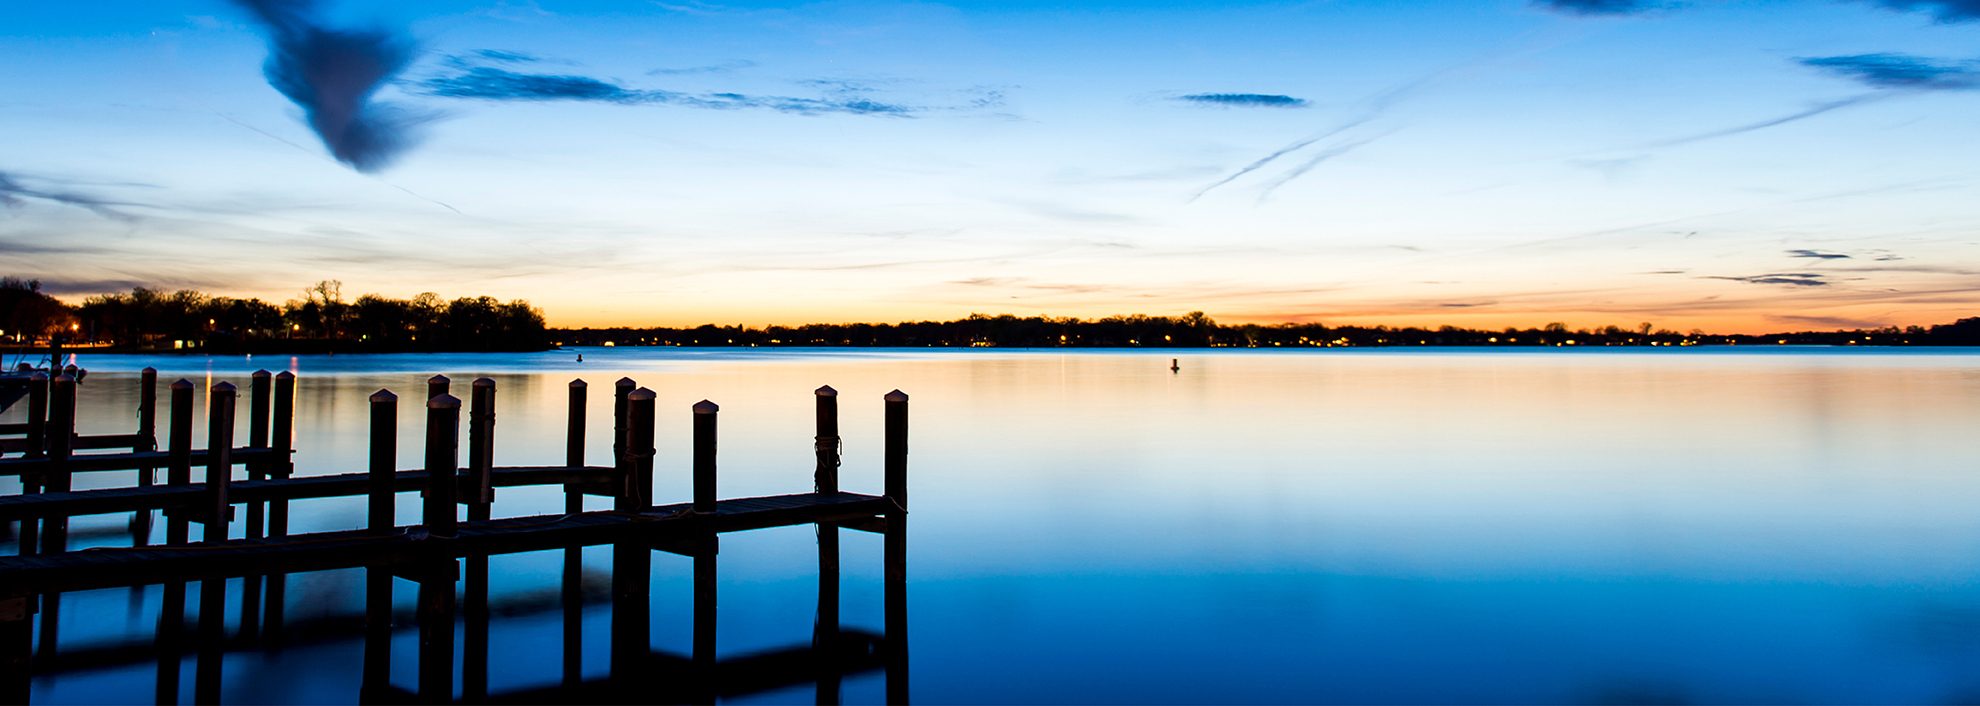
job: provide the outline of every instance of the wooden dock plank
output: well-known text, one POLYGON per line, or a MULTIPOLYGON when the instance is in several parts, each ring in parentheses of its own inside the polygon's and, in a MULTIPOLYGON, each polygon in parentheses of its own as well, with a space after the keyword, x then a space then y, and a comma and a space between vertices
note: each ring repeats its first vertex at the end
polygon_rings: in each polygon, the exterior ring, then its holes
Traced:
POLYGON ((897 507, 885 497, 845 493, 809 493, 719 501, 713 513, 695 514, 690 503, 663 506, 641 513, 603 512, 506 518, 460 524, 456 537, 434 537, 415 525, 387 535, 358 530, 227 541, 217 544, 92 549, 60 554, 0 557, 0 587, 14 595, 96 589, 218 577, 325 570, 404 562, 449 560, 470 554, 502 554, 629 541, 647 541, 857 518, 895 511, 897 507))
MULTIPOLYGON (((207 489, 201 484, 98 489, 27 495, 0 496, 0 521, 58 515, 73 516, 143 511, 195 505, 202 500, 207 489)), ((282 479, 236 481, 229 484, 229 499, 236 503, 364 496, 370 487, 368 473, 318 476, 300 476, 282 479)), ((505 467, 493 469, 492 481, 496 487, 511 487, 600 482, 610 478, 613 468, 544 466, 540 467, 505 467)), ((418 491, 425 486, 428 475, 424 470, 407 470, 394 475, 395 492, 418 491)), ((461 483, 469 482, 464 474, 461 483)))

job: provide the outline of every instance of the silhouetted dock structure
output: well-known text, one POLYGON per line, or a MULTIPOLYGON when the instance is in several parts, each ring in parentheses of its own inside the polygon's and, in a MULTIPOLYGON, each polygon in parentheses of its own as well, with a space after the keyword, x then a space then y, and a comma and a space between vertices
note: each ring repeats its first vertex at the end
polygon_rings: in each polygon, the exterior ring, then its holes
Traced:
POLYGON ((0 498, 0 527, 18 521, 17 556, 0 557, 0 701, 28 703, 34 675, 155 660, 158 703, 178 702, 183 656, 195 656, 193 701, 214 704, 222 697, 222 657, 229 649, 359 638, 365 644, 359 699, 366 702, 711 702, 716 698, 815 683, 819 702, 836 703, 842 678, 872 670, 886 673, 888 701, 906 702, 905 577, 907 396, 897 390, 886 395, 882 495, 845 492, 839 486, 838 395, 830 386, 817 389, 813 492, 717 499, 717 405, 706 400, 694 405, 690 501, 663 505, 654 503, 655 394, 624 378, 614 384, 612 466, 585 466, 587 384, 570 383, 565 463, 554 466, 495 466, 495 380, 476 379, 466 406, 467 464, 460 463, 463 404, 441 375, 426 384, 424 467, 397 469, 399 399, 387 389, 370 396, 369 469, 364 473, 293 477, 294 375, 257 372, 250 377, 247 445, 234 446, 238 389, 224 381, 208 390, 206 449, 193 448, 193 383, 172 382, 166 450, 156 451, 156 372, 141 373, 138 427, 132 435, 76 436, 76 384, 69 375, 35 381, 28 420, 2 448, 22 455, 0 459, 0 475, 20 476, 24 493, 0 498), (715 655, 716 559, 722 533, 797 525, 818 527, 819 603, 811 644, 719 659, 715 655), (508 694, 488 692, 489 623, 493 614, 548 610, 547 599, 502 608, 489 603, 489 558, 496 555, 563 549, 563 577, 554 606, 564 612, 562 681, 557 685, 508 694), (161 584, 163 604, 152 641, 59 651, 56 614, 63 592, 161 584), (885 633, 840 628, 838 534, 841 528, 883 534, 885 633), (694 629, 690 655, 664 654, 650 649, 650 572, 653 551, 682 555, 693 560, 694 629), (290 622, 283 617, 288 573, 363 569, 365 615, 290 622), (306 498, 367 497, 367 525, 361 529, 289 534, 289 502, 306 498), (414 688, 399 687, 389 679, 397 581, 415 583, 418 671, 414 688), (68 522, 75 515, 132 513, 132 546, 68 552, 68 522), (600 600, 611 605, 610 668, 607 677, 586 679, 581 670, 582 611, 600 600), (493 518, 497 488, 561 485, 566 501, 561 514, 493 518), (580 548, 612 546, 610 591, 585 578, 580 548), (136 486, 72 491, 73 473, 135 471, 136 486), (398 527, 394 517, 397 492, 421 493, 421 523, 398 527), (227 580, 241 578, 238 627, 228 635, 227 580), (148 546, 153 510, 165 516, 165 543, 148 546), (185 622, 188 584, 199 583, 197 623, 185 622), (611 497, 612 510, 585 512, 585 496, 611 497), (464 627, 457 694, 455 627, 464 627), (228 538, 239 514, 243 537, 228 538), (201 525, 202 541, 191 542, 191 526, 201 525))

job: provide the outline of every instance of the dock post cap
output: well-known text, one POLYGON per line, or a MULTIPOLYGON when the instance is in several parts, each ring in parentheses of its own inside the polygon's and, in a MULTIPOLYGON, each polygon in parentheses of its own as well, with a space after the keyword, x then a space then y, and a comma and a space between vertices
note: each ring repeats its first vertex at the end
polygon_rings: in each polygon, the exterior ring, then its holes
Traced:
POLYGON ((460 399, 450 394, 442 394, 432 398, 427 401, 427 407, 430 409, 459 409, 462 403, 460 399))
POLYGON ((154 367, 148 366, 140 370, 141 373, 146 373, 155 375, 157 371, 154 367))
POLYGON ((269 378, 272 374, 267 369, 259 369, 251 373, 251 378, 269 378))
POLYGON ((908 402, 909 396, 900 390, 896 389, 886 394, 883 399, 887 402, 908 402))
POLYGON ((579 389, 588 387, 587 383, 581 378, 574 379, 569 383, 569 387, 576 389, 579 389))
POLYGON ((276 375, 277 380, 293 380, 296 376, 292 371, 284 370, 276 375))
POLYGON ((430 384, 449 383, 451 379, 446 376, 441 374, 437 374, 426 380, 430 384))
POLYGON ((229 394, 237 392, 237 388, 232 382, 222 381, 215 384, 210 388, 212 393, 221 394, 229 394))
POLYGON ((657 396, 655 392, 649 389, 641 387, 633 391, 628 394, 628 401, 647 401, 654 400, 657 396))
POLYGON ((815 395, 822 397, 835 397, 839 394, 835 389, 828 385, 819 387, 815 391, 815 395))
MULTIPOLYGON (((45 372, 36 371, 30 375, 30 382, 43 382, 48 381, 49 377, 45 372)), ((189 386, 192 384, 184 380, 179 381, 182 382, 189 386)))
POLYGON ((623 377, 615 381, 615 387, 622 387, 629 388, 636 387, 637 383, 629 377, 623 377))
POLYGON ((719 407, 716 403, 705 399, 694 404, 692 408, 694 414, 713 414, 719 411, 719 407))
POLYGON ((371 403, 397 402, 397 395, 388 389, 381 388, 368 397, 371 403))
POLYGON ((65 372, 53 378, 52 377, 52 382, 59 384, 74 384, 76 380, 75 376, 70 372, 65 372))
POLYGON ((475 388, 486 387, 492 388, 496 386, 496 382, 492 378, 486 377, 479 377, 472 381, 471 386, 475 388))
POLYGON ((194 383, 187 379, 182 378, 171 383, 168 388, 175 390, 190 390, 194 388, 194 383))

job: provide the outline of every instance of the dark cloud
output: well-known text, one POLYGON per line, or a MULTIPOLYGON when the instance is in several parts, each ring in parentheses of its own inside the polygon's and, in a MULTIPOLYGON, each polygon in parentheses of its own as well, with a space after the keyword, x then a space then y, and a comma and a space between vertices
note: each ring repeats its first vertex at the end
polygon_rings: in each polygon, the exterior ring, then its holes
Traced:
POLYGON ((500 101, 571 101, 612 103, 626 105, 666 105, 710 109, 764 109, 806 115, 832 113, 909 116, 917 112, 913 107, 856 96, 813 98, 751 95, 731 92, 689 93, 663 90, 630 88, 611 81, 584 76, 522 73, 495 67, 477 66, 455 74, 436 77, 420 82, 419 87, 428 95, 454 98, 500 101))
POLYGON ((1923 57, 1893 53, 1867 54, 1797 59, 1802 65, 1856 81, 1875 88, 1925 90, 1971 90, 1980 87, 1980 68, 1973 62, 1946 62, 1923 57))
POLYGON ((1830 284, 1825 275, 1818 273, 1775 273, 1746 276, 1708 276, 1703 278, 1743 282, 1753 284, 1794 286, 1795 287, 1822 287, 1830 284))
POLYGON ((84 209, 104 218, 122 221, 137 220, 134 216, 117 209, 121 206, 133 206, 138 204, 108 200, 77 192, 41 187, 32 187, 24 183, 16 176, 0 170, 0 207, 15 208, 21 207, 29 200, 42 201, 84 209))
POLYGON ((1805 249, 1792 249, 1785 251, 1790 257, 1798 258, 1825 259, 1852 259, 1851 255, 1841 253, 1837 253, 1805 249))
POLYGON ((1953 23, 1980 19, 1980 0, 1873 0, 1878 4, 1891 9, 1901 11, 1915 11, 1922 10, 1932 12, 1940 23, 1953 23))
POLYGON ((668 67, 658 68, 648 71, 647 75, 690 75, 727 73, 755 67, 758 63, 748 60, 735 60, 715 64, 685 67, 668 67))
POLYGON ((429 118, 372 99, 376 90, 401 72, 416 54, 411 39, 382 29, 332 29, 319 24, 314 16, 315 0, 235 0, 265 26, 271 50, 263 69, 269 84, 303 110, 307 121, 336 159, 362 172, 376 171, 387 165, 413 143, 412 129, 429 118))
POLYGON ((1300 108, 1310 105, 1308 100, 1285 95, 1273 94, 1239 93, 1199 93, 1177 96, 1175 100, 1196 104, 1227 107, 1300 108))
POLYGON ((1617 16, 1639 14, 1656 8, 1652 3, 1641 0, 1532 0, 1534 5, 1550 11, 1582 16, 1617 16))

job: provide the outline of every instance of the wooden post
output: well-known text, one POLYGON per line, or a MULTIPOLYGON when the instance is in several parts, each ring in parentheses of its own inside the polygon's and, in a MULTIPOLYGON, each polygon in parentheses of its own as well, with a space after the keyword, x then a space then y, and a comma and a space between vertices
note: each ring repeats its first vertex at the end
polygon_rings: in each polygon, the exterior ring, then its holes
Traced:
MULTIPOLYGON (((293 464, 292 458, 296 383, 296 377, 291 371, 284 371, 275 375, 275 388, 270 444, 276 459, 266 465, 271 478, 286 479, 292 476, 293 464)), ((265 638, 273 644, 279 645, 282 639, 286 596, 286 574, 276 574, 268 577, 265 629, 265 638)), ((287 536, 289 507, 287 498, 271 501, 268 513, 268 534, 272 537, 287 536)))
MULTIPOLYGON (((163 584, 156 645, 158 665, 155 699, 159 704, 174 704, 178 702, 184 640, 184 614, 186 598, 186 581, 174 581, 163 584)), ((191 450, 194 383, 181 379, 170 384, 168 443, 167 484, 177 486, 189 485, 191 481, 190 455, 191 450)), ((166 517, 166 545, 181 546, 189 543, 189 524, 184 512, 167 512, 166 517)))
MULTIPOLYGON (((470 554, 465 559, 466 573, 463 587, 464 639, 462 662, 462 699, 471 703, 485 701, 488 681, 489 627, 488 592, 489 558, 486 554, 470 554)), ((471 382, 469 425, 469 459, 470 497, 463 500, 467 505, 467 519, 472 522, 486 521, 491 517, 494 494, 492 479, 494 432, 496 420, 495 401, 496 383, 492 378, 482 377, 471 382)))
POLYGON ((656 414, 655 407, 655 392, 641 387, 627 395, 627 416, 626 475, 616 499, 614 509, 623 512, 644 512, 653 506, 650 496, 642 495, 652 484, 656 414))
POLYGON ((386 389, 380 389, 369 397, 370 408, 367 527, 373 534, 389 534, 395 529, 397 432, 397 396, 386 389))
MULTIPOLYGON (((168 450, 167 484, 179 486, 191 484, 191 452, 193 421, 193 401, 194 383, 183 378, 170 384, 170 400, 171 416, 168 437, 168 450)), ((173 545, 186 544, 189 540, 189 526, 186 514, 174 512, 167 514, 167 543, 173 545)))
POLYGON ((837 493, 839 489, 838 471, 840 464, 841 439, 839 435, 838 420, 837 391, 828 385, 815 390, 816 404, 816 425, 815 448, 817 463, 815 471, 815 491, 821 493, 837 493))
MULTIPOLYGON (((568 688, 582 683, 582 620, 583 616, 582 547, 572 546, 564 549, 561 594, 563 618, 562 682, 568 688)), ((588 386, 582 379, 573 379, 569 385, 569 402, 566 455, 566 467, 576 468, 584 466, 585 423, 588 386)), ((584 495, 579 485, 568 483, 564 486, 566 514, 576 514, 583 512, 584 495)))
MULTIPOLYGON (((249 393, 249 438, 247 446, 261 451, 267 448, 269 435, 272 374, 264 368, 251 373, 249 393)), ((241 617, 238 633, 251 639, 259 635, 263 579, 260 575, 250 574, 241 578, 241 617)), ((246 503, 246 524, 243 538, 254 539, 264 536, 266 506, 264 502, 246 503)), ((266 479, 266 461, 257 461, 245 465, 248 479, 257 481, 266 479)))
MULTIPOLYGON (((429 475, 429 484, 425 493, 423 513, 423 526, 431 536, 452 537, 457 527, 458 445, 461 400, 445 393, 428 400, 425 469, 429 475)), ((451 590, 448 599, 451 605, 451 590)))
POLYGON ((884 493, 902 512, 908 508, 907 480, 908 432, 908 395, 897 389, 885 394, 884 469, 884 493))
POLYGON ((472 488, 471 497, 464 499, 468 506, 468 520, 480 521, 489 519, 494 493, 492 482, 492 459, 494 444, 496 383, 492 378, 482 377, 472 381, 469 420, 469 472, 472 488))
POLYGON ((884 593, 884 616, 886 640, 886 698, 890 704, 909 704, 907 632, 906 561, 908 418, 908 395, 897 389, 885 395, 884 466, 885 494, 899 509, 889 514, 883 533, 884 593))
POLYGON ((27 422, 26 442, 28 447, 26 456, 30 458, 39 458, 44 456, 46 452, 50 375, 37 371, 29 376, 29 417, 27 422))
POLYGON ((211 544, 226 541, 232 508, 228 496, 232 472, 232 452, 237 388, 232 384, 224 381, 211 386, 209 393, 209 417, 207 474, 205 484, 207 497, 200 520, 204 522, 202 541, 211 544))
POLYGON ((699 514, 715 512, 716 496, 717 414, 720 407, 711 401, 703 400, 693 405, 693 433, 692 510, 699 514))
POLYGON ((628 409, 627 404, 628 397, 637 385, 631 378, 623 377, 615 381, 614 392, 613 466, 620 478, 631 476, 626 452, 628 427, 627 422, 628 409))
POLYGON ((430 400, 449 393, 450 379, 443 375, 437 374, 428 379, 427 383, 428 399, 430 400))
MULTIPOLYGON (((247 446, 257 449, 267 449, 269 441, 270 409, 272 374, 262 368, 251 373, 249 396, 249 438, 247 446)), ((248 503, 245 536, 249 538, 263 537, 265 510, 263 503, 248 503)), ((246 464, 248 480, 263 480, 266 476, 266 466, 263 461, 246 464)))
MULTIPOLYGON (((72 477, 67 465, 73 449, 76 412, 76 382, 73 376, 64 374, 51 379, 49 413, 47 428, 47 458, 51 465, 44 473, 40 481, 43 490, 47 492, 66 492, 71 490, 72 477)), ((65 551, 69 518, 64 515, 52 515, 43 519, 41 531, 42 553, 53 554, 65 551)))
MULTIPOLYGON (((26 437, 28 458, 41 458, 46 456, 46 429, 49 401, 49 377, 40 371, 30 375, 29 392, 29 415, 26 437)), ((17 555, 24 556, 35 554, 39 550, 41 518, 32 517, 22 520, 17 538, 18 544, 17 555)), ((41 490, 40 474, 24 473, 20 476, 24 495, 38 494, 41 490)))
MULTIPOLYGON (((156 385, 157 373, 154 367, 146 367, 140 371, 140 377, 137 432, 132 445, 133 453, 157 450, 156 429, 156 385)), ((153 515, 149 509, 134 513, 130 526, 134 546, 144 546, 148 544, 152 525, 153 515)), ((147 465, 138 469, 138 486, 149 487, 155 484, 155 467, 147 465)))

